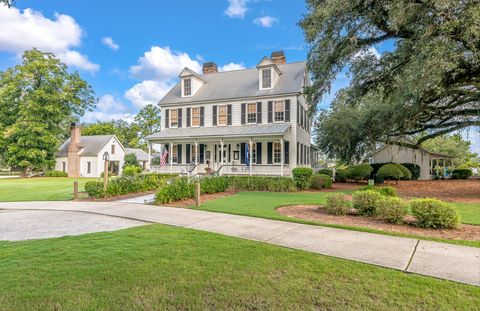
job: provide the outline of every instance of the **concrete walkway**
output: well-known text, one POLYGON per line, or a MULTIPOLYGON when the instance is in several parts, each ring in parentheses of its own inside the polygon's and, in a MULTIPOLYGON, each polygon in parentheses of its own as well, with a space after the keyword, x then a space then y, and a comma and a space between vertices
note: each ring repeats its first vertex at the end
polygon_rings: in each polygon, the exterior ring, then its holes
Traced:
POLYGON ((11 210, 40 210, 73 211, 120 217, 133 220, 157 223, 206 231, 278 245, 336 257, 343 258, 414 273, 480 286, 480 248, 469 247, 414 239, 382 235, 310 225, 299 224, 258 218, 225 214, 178 208, 162 207, 129 203, 111 202, 19 202, 9 203, 0 203, 0 209, 11 210))

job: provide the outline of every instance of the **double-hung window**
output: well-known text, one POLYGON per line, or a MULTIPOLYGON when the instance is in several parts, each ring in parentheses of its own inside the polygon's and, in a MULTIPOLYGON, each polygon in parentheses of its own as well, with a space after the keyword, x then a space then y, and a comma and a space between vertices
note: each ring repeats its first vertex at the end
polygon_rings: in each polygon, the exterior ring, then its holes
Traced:
POLYGON ((218 106, 218 117, 217 124, 220 125, 227 125, 227 120, 228 118, 227 113, 228 115, 228 110, 227 105, 222 105, 218 106))
POLYGON ((275 101, 274 104, 274 121, 277 122, 281 122, 285 121, 285 102, 283 101, 275 101))
POLYGON ((271 69, 263 69, 262 72, 262 87, 263 89, 267 89, 272 87, 272 80, 271 73, 271 69))
POLYGON ((194 163, 196 162, 196 150, 195 145, 192 145, 190 149, 191 149, 191 162, 194 163))
POLYGON ((184 96, 191 96, 192 89, 191 86, 191 79, 185 79, 184 78, 183 83, 184 96))
POLYGON ((178 163, 178 145, 174 144, 173 146, 172 144, 172 163, 178 163))
POLYGON ((195 107, 191 109, 191 125, 192 127, 196 127, 200 126, 200 119, 201 119, 200 115, 201 111, 200 107, 195 107))
POLYGON ((178 127, 178 109, 171 109, 170 112, 170 127, 174 128, 178 127))
POLYGON ((248 103, 247 106, 247 123, 257 123, 257 108, 256 103, 248 103))
POLYGON ((274 142, 273 145, 273 162, 276 163, 281 163, 281 144, 278 142, 274 142))

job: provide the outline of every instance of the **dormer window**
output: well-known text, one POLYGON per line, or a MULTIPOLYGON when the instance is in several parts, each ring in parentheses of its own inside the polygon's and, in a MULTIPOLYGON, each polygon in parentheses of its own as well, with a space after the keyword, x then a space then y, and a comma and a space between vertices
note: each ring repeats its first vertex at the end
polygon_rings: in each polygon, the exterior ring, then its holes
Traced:
POLYGON ((263 69, 262 72, 262 87, 263 89, 267 89, 272 87, 272 73, 270 68, 268 69, 263 69))
POLYGON ((192 82, 190 78, 186 79, 183 79, 183 86, 184 96, 191 96, 192 94, 192 82))

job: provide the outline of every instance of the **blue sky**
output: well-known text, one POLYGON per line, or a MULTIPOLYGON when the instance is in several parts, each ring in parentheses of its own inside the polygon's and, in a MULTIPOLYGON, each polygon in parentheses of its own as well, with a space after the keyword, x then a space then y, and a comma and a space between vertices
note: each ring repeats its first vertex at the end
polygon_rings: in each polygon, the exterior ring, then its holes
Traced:
MULTIPOLYGON (((53 52, 92 85, 99 100, 96 110, 85 115, 83 121, 118 119, 131 120, 143 105, 157 102, 176 81, 177 76, 183 67, 187 66, 200 72, 203 61, 215 61, 221 70, 228 70, 255 66, 261 58, 275 50, 284 50, 288 62, 306 60, 307 50, 302 32, 297 23, 307 11, 303 0, 219 0, 199 1, 189 0, 162 1, 140 0, 136 1, 90 0, 17 0, 15 8, 0 7, 0 70, 18 63, 22 51, 35 47, 41 50, 53 52)), ((333 93, 349 81, 343 72, 332 87, 333 93)), ((472 130, 468 137, 474 144, 474 151, 480 152, 480 138, 472 130)), ((321 107, 327 108, 333 94, 324 97, 321 107)), ((380 53, 391 48, 392 43, 376 47, 380 53)))

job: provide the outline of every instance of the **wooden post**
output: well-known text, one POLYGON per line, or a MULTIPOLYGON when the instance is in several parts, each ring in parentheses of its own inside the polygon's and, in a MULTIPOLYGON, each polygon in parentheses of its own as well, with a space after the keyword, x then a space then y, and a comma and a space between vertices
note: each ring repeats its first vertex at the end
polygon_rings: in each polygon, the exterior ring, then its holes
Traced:
POLYGON ((104 163, 104 189, 105 193, 107 191, 108 179, 108 161, 105 160, 104 163))
POLYGON ((196 207, 199 207, 201 204, 201 197, 200 199, 201 194, 201 190, 200 183, 198 182, 196 183, 195 184, 195 199, 196 207))
POLYGON ((78 189, 78 181, 74 181, 74 200, 78 200, 78 194, 79 196, 78 189))

